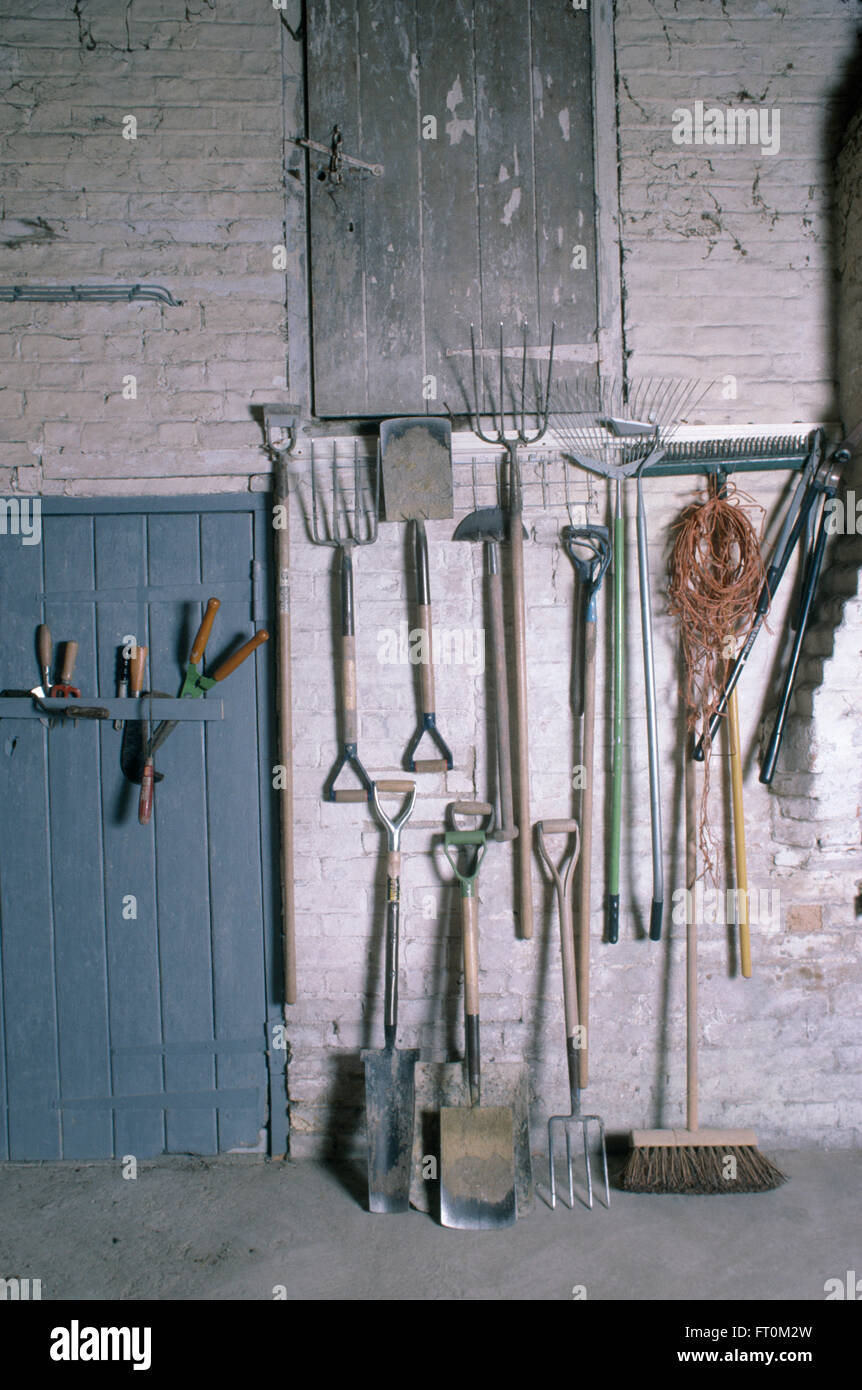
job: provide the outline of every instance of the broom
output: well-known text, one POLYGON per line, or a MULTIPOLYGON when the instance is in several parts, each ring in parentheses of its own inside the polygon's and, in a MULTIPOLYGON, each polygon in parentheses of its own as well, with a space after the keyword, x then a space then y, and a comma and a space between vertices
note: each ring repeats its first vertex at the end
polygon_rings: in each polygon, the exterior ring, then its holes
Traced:
MULTIPOLYGON (((626 1190, 640 1192, 711 1194, 773 1190, 787 1180, 784 1174, 758 1150, 756 1132, 748 1129, 699 1129, 698 1116, 697 929, 693 907, 697 873, 698 835, 703 843, 703 810, 698 824, 695 763, 689 754, 685 760, 686 894, 686 1026, 687 1124, 686 1130, 634 1130, 631 1136, 632 1153, 619 1183, 626 1190)), ((733 617, 736 624, 744 617, 746 589, 753 590, 752 575, 746 571, 758 569, 739 509, 729 519, 741 542, 731 555, 725 554, 717 567, 710 543, 720 535, 727 541, 726 526, 707 532, 707 546, 694 546, 693 562, 684 579, 690 598, 695 592, 701 604, 700 619, 710 615, 700 583, 708 570, 714 583, 716 568, 723 571, 717 597, 719 609, 727 603, 728 588, 740 604, 733 617), (733 577, 727 571, 736 565, 733 577)), ((726 501, 713 491, 710 502, 711 522, 726 501)), ((744 958, 750 974, 746 913, 745 932, 741 932, 744 958)), ((689 528, 700 543, 704 532, 698 533, 699 518, 690 514, 689 528)), ((710 701, 709 678, 699 689, 705 705, 710 701)), ((738 753, 738 725, 731 729, 732 748, 738 753)), ((692 693, 691 668, 689 664, 688 696, 692 693)))
MULTIPOLYGON (((749 1129, 698 1128, 697 926, 693 911, 687 911, 686 938, 686 1031, 687 1127, 683 1130, 634 1130, 631 1135, 632 1151, 619 1183, 625 1190, 637 1192, 696 1194, 756 1192, 774 1189, 786 1181, 785 1175, 758 1149, 756 1133, 749 1129)), ((697 871, 696 764, 687 756, 685 774, 686 846, 686 902, 693 903, 697 871)))

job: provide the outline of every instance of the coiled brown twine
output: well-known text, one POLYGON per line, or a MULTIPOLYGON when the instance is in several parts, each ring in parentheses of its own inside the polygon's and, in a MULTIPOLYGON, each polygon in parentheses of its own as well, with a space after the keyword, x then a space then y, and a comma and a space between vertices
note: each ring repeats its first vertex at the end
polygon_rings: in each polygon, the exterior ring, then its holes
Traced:
POLYGON ((751 629, 766 573, 760 551, 764 510, 729 483, 719 489, 715 478, 710 479, 707 495, 685 509, 674 528, 676 533, 669 563, 669 612, 679 620, 685 670, 685 696, 688 729, 703 731, 705 773, 699 825, 699 841, 706 871, 715 879, 714 844, 708 817, 709 765, 711 749, 709 723, 717 709, 723 691, 728 663, 751 629), (744 508, 744 501, 761 514, 758 530, 744 508))

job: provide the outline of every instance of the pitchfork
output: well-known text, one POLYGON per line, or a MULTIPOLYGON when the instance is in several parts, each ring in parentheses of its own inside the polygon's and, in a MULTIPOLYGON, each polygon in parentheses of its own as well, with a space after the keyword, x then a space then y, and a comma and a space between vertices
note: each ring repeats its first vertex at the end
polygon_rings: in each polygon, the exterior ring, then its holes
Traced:
POLYGON ((551 329, 547 378, 543 392, 536 404, 536 429, 528 435, 526 420, 527 326, 522 324, 522 343, 520 385, 520 404, 512 412, 514 433, 506 433, 503 324, 499 333, 499 400, 491 405, 495 430, 490 434, 483 431, 481 411, 483 401, 480 389, 474 328, 471 323, 471 354, 474 400, 475 432, 483 442, 504 447, 507 455, 507 495, 513 593, 513 652, 515 668, 519 850, 519 888, 520 932, 523 939, 531 939, 533 932, 533 913, 529 830, 530 818, 527 696, 526 629, 522 516, 523 510, 522 487, 518 448, 536 445, 547 431, 554 355, 555 325, 551 329))
POLYGON ((605 1205, 609 1208, 609 1181, 604 1126, 600 1116, 581 1114, 580 1100, 579 1053, 583 1040, 579 1020, 578 999, 571 891, 571 880, 580 854, 580 837, 578 823, 573 820, 550 820, 537 823, 536 830, 539 852, 553 879, 557 894, 560 922, 568 1071, 572 1114, 552 1116, 548 1123, 550 1205, 554 1209, 556 1201, 554 1157, 554 1140, 555 1126, 561 1128, 565 1134, 570 1209, 574 1207, 573 1163, 571 1138, 573 1128, 581 1127, 586 1169, 587 1191, 587 1206, 592 1209, 592 1181, 589 1142, 589 1127, 592 1122, 597 1126, 602 1158, 606 1198, 605 1205), (545 835, 574 835, 574 848, 564 870, 552 861, 545 845, 545 835))
POLYGON ((373 783, 358 754, 358 730, 353 563, 353 549, 371 544, 377 540, 380 491, 380 463, 373 465, 370 497, 357 442, 353 442, 353 498, 352 509, 339 480, 338 449, 333 445, 331 464, 332 501, 329 516, 321 499, 313 443, 311 454, 311 477, 312 491, 311 528, 313 542, 340 550, 341 635, 342 641, 341 681, 343 725, 341 751, 325 785, 324 795, 327 800, 339 802, 370 802, 373 795, 373 783), (335 784, 343 768, 349 764, 360 778, 361 787, 336 790, 335 784))

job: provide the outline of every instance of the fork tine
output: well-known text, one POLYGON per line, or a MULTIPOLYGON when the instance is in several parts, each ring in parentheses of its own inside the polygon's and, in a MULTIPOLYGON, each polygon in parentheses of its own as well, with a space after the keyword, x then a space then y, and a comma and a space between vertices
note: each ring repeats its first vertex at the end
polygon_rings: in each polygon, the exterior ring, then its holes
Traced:
POLYGON ((593 1204, 591 1166, 588 1137, 589 1120, 584 1120, 582 1127, 582 1132, 586 1172, 587 1186, 587 1204, 589 1209, 592 1210, 593 1204))

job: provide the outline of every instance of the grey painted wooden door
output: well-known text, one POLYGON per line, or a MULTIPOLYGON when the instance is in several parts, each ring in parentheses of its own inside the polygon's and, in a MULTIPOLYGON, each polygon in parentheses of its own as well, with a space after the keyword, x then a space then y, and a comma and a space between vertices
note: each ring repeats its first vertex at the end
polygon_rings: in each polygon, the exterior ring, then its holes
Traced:
MULTIPOLYGON (((285 1147, 284 1052, 278 1049, 279 1002, 274 859, 272 841, 270 643, 211 693, 225 702, 223 721, 180 724, 156 757, 161 772, 151 825, 137 824, 138 790, 120 772, 120 735, 109 721, 47 728, 37 719, 0 718, 0 1157, 16 1159, 215 1152, 259 1145, 267 1127, 276 1152, 285 1147)), ((222 600, 207 655, 211 665, 266 621, 268 518, 263 499, 243 499, 220 506, 180 500, 150 511, 145 504, 73 504, 43 512, 41 545, 24 546, 11 536, 0 537, 0 686, 26 688, 36 683, 34 636, 37 623, 47 621, 57 642, 75 637, 80 644, 75 680, 84 694, 114 695, 116 649, 129 634, 149 646, 148 684, 174 696, 208 595, 222 600)))
POLYGON ((344 167, 339 187, 327 177, 325 157, 310 155, 310 249, 315 411, 321 417, 439 412, 445 400, 456 414, 465 412, 470 387, 469 326, 474 322, 481 342, 495 346, 501 321, 513 344, 525 318, 534 344, 548 344, 552 320, 557 323, 558 361, 594 361, 597 319, 590 23, 588 10, 577 10, 566 0, 461 0, 432 5, 419 0, 308 0, 308 135, 327 146, 337 125, 344 153, 385 167, 379 178, 344 167))

